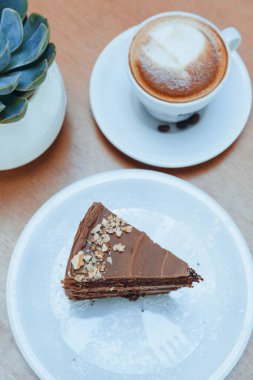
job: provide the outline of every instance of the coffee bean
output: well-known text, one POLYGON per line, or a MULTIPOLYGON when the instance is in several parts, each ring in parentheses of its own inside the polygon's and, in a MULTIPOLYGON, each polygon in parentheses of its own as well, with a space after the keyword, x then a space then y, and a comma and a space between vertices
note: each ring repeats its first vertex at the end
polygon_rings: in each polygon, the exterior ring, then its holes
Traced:
POLYGON ((188 121, 189 120, 186 120, 176 123, 176 125, 178 129, 183 129, 187 128, 189 124, 188 121))
POLYGON ((180 129, 184 129, 188 127, 189 125, 193 125, 197 124, 200 119, 200 115, 197 113, 194 114, 189 118, 183 121, 176 123, 177 128, 180 129))
POLYGON ((166 133, 170 130, 170 125, 166 124, 162 124, 164 125, 159 125, 157 128, 159 132, 166 133))
POLYGON ((200 119, 200 115, 197 113, 193 114, 188 120, 188 121, 190 125, 194 125, 197 124, 200 119))

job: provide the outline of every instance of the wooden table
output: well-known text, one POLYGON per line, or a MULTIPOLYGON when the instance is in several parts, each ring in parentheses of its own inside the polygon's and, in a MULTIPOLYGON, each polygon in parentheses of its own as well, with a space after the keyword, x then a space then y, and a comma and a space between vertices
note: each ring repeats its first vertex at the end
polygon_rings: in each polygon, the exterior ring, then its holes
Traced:
MULTIPOLYGON (((5 286, 8 266, 12 251, 20 233, 32 215, 45 201, 59 190, 73 182, 94 173, 121 168, 149 168, 128 158, 115 149, 102 135, 95 123, 89 107, 88 86, 91 70, 99 53, 114 36, 155 13, 172 10, 181 10, 195 12, 210 19, 221 28, 233 25, 241 31, 243 42, 239 51, 253 76, 252 30, 253 20, 253 0, 207 0, 203 1, 173 0, 45 0, 31 0, 29 11, 40 12, 50 20, 52 40, 57 44, 57 60, 64 76, 68 95, 68 105, 67 114, 62 131, 53 146, 36 161, 19 169, 0 173, 0 337, 0 380, 28 380, 36 378, 22 357, 17 348, 9 328, 6 311, 5 286)), ((224 153, 209 162, 192 168, 175 170, 161 170, 191 182, 211 195, 228 211, 240 228, 253 252, 253 164, 253 118, 251 117, 246 128, 237 142, 224 153)), ((253 380, 253 338, 249 344, 239 363, 228 378, 233 379, 253 380)))

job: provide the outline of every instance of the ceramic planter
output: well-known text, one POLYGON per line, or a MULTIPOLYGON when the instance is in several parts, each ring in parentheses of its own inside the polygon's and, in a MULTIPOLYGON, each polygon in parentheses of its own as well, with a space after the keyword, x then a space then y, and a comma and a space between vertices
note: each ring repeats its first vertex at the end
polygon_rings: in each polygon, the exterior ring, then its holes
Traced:
POLYGON ((17 122, 8 124, 0 124, 0 170, 13 169, 28 163, 40 156, 53 142, 56 138, 62 126, 65 115, 67 99, 64 84, 58 65, 55 61, 48 72, 46 80, 38 89, 29 101, 28 109, 25 117, 17 122))

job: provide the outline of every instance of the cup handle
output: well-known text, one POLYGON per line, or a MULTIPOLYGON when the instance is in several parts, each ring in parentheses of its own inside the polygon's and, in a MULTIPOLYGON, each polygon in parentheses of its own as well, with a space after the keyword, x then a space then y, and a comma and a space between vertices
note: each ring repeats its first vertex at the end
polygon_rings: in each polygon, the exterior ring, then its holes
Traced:
POLYGON ((221 29, 221 34, 225 41, 226 41, 232 52, 236 50, 239 46, 241 42, 241 35, 239 31, 235 28, 233 27, 229 27, 222 30, 221 29))

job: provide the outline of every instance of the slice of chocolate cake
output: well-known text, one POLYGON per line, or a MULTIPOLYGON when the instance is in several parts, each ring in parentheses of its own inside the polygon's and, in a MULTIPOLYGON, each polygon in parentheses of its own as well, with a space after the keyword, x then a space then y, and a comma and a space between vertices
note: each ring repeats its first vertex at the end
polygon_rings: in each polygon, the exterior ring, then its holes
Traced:
POLYGON ((66 270, 65 278, 62 282, 66 295, 71 299, 77 300, 120 296, 132 298, 136 298, 141 295, 167 293, 182 287, 192 287, 193 282, 198 282, 203 279, 181 259, 152 241, 146 234, 130 225, 104 207, 101 203, 93 203, 80 224, 76 234, 66 270))

